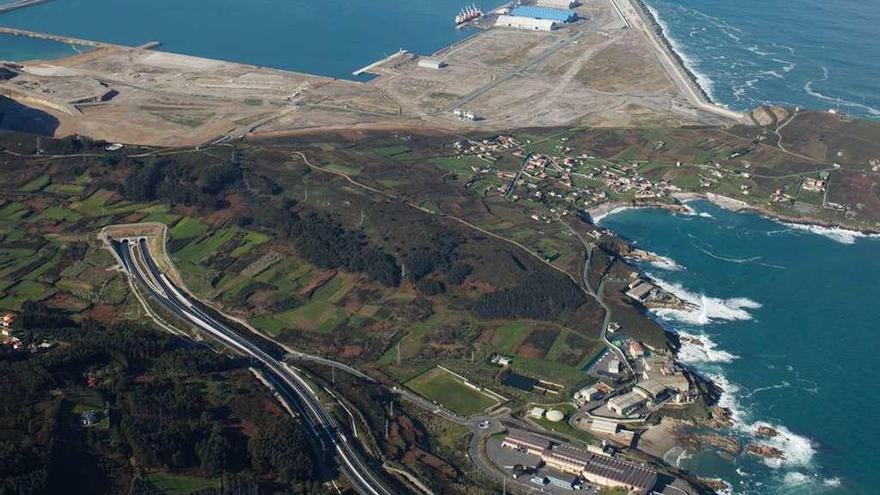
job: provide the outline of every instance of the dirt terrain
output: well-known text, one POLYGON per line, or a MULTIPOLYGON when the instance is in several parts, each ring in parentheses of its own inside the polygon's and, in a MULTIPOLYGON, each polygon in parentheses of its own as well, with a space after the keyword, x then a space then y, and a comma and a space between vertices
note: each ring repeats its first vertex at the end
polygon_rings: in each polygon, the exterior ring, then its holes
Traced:
POLYGON ((608 0, 600 0, 577 8, 581 20, 547 33, 493 27, 433 54, 405 54, 370 69, 378 77, 363 83, 138 48, 103 45, 89 52, 56 61, 35 61, 4 66, 11 75, 0 80, 0 95, 46 112, 59 122, 50 131, 57 136, 80 134, 115 142, 152 145, 188 146, 251 134, 280 134, 342 129, 432 128, 455 132, 532 127, 573 126, 614 127, 672 126, 730 123, 696 109, 679 93, 663 66, 655 59, 642 32, 627 28, 608 0), (428 55, 447 64, 441 70, 418 67, 418 58, 428 55), (459 107, 476 115, 476 120, 459 119, 452 114, 459 107))

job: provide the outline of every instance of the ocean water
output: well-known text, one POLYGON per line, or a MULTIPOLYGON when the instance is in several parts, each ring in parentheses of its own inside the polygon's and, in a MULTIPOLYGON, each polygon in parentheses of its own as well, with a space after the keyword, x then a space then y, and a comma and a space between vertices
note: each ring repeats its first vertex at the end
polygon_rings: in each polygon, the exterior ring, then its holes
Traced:
MULTIPOLYGON (((45 4, 0 15, 1 25, 130 45, 161 40, 163 50, 350 79, 352 71, 402 48, 421 54, 431 53, 473 33, 473 29, 455 30, 450 20, 468 0, 215 0, 210 3, 169 0, 138 1, 134 0, 53 0, 45 4)), ((669 36, 715 100, 734 109, 747 109, 766 102, 824 109, 839 106, 842 111, 865 117, 880 118, 880 38, 875 28, 880 24, 880 1, 833 0, 646 0, 666 27, 669 36)), ((33 45, 17 54, 7 55, 16 48, 0 38, 0 58, 59 57, 58 50, 34 51, 33 45)), ((481 0, 484 10, 502 4, 503 0, 481 0)))
POLYGON ((87 51, 91 49, 90 47, 80 46, 73 46, 63 43, 47 40, 27 38, 0 34, 0 60, 15 61, 20 61, 38 59, 44 59, 49 60, 73 55, 87 51))
POLYGON ((870 118, 880 118, 880 37, 876 34, 880 21, 880 2, 851 0, 645 0, 657 14, 669 37, 714 100, 735 109, 748 109, 764 103, 772 103, 826 109, 839 107, 842 112, 870 118))
POLYGON ((702 201, 690 203, 692 214, 684 215, 653 209, 628 210, 606 217, 602 223, 645 249, 667 258, 666 262, 641 266, 667 289, 700 306, 695 312, 660 311, 654 316, 668 328, 699 339, 704 345, 684 345, 679 357, 726 389, 720 403, 733 409, 736 425, 729 433, 745 443, 755 441, 782 449, 785 459, 768 461, 743 454, 731 460, 705 453, 682 459, 682 466, 702 476, 719 477, 731 483, 735 494, 766 495, 796 494, 869 495, 880 493, 880 457, 877 453, 880 433, 877 410, 880 397, 875 391, 880 377, 877 355, 880 345, 877 281, 880 277, 880 238, 834 229, 815 229, 783 224, 751 213, 736 214, 702 201), (754 432, 761 425, 769 425, 781 433, 774 439, 759 439, 754 432))
MULTIPOLYGON (((474 33, 473 29, 455 30, 453 19, 463 5, 481 1, 449 0, 216 0, 209 2, 169 0, 141 1, 137 0, 53 0, 44 4, 0 14, 0 25, 132 46, 154 41, 162 42, 161 50, 354 80, 353 71, 404 48, 417 54, 429 54, 474 33)), ((493 7, 500 4, 486 1, 484 7, 493 7)))

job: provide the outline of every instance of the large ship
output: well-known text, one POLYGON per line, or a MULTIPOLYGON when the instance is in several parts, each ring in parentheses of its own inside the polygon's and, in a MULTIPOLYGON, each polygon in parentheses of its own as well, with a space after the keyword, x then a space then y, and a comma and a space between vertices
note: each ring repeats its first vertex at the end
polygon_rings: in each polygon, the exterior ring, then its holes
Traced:
POLYGON ((460 26, 466 23, 479 18, 483 16, 483 12, 475 6, 471 5, 466 7, 461 10, 459 14, 455 18, 455 22, 456 26, 460 26))

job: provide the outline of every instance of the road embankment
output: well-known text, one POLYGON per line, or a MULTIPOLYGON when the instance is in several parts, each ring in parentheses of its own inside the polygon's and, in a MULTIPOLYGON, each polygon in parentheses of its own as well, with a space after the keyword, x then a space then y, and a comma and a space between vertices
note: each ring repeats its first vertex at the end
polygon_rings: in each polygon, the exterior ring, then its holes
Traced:
POLYGON ((659 20, 643 0, 610 0, 613 5, 630 27, 643 31, 659 61, 667 71, 675 84, 691 104, 701 110, 721 117, 739 122, 744 121, 745 116, 741 113, 724 107, 712 101, 711 97, 699 83, 698 79, 691 69, 687 67, 682 56, 674 48, 659 20))

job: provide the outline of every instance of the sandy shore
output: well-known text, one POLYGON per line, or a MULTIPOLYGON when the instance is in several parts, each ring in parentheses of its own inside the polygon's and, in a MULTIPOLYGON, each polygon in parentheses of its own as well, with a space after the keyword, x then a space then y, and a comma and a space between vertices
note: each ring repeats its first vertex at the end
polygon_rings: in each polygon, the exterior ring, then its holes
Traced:
MULTIPOLYGON (((606 217, 629 209, 652 208, 664 209, 675 212, 682 212, 687 211, 687 208, 681 204, 671 203, 665 203, 657 201, 633 202, 618 202, 614 201, 600 204, 587 209, 586 211, 594 224, 598 224, 606 217)), ((695 200, 700 198, 691 198, 695 200)))

